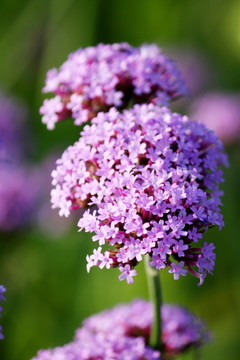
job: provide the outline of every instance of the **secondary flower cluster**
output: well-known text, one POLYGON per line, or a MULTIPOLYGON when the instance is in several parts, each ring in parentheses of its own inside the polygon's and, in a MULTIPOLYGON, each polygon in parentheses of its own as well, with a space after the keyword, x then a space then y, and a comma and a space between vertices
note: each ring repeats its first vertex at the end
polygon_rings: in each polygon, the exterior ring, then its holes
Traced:
POLYGON ((34 207, 36 192, 36 186, 31 182, 32 177, 29 173, 29 167, 22 166, 26 155, 26 148, 24 140, 24 133, 26 129, 24 122, 27 112, 25 108, 13 98, 5 94, 0 92, 0 179, 0 196, 1 200, 0 205, 0 232, 12 231, 29 222, 30 215, 34 207))
POLYGON ((126 43, 109 45, 100 44, 95 47, 89 47, 85 49, 80 49, 70 55, 67 61, 63 64, 59 70, 53 69, 48 72, 45 86, 43 91, 47 93, 52 91, 56 96, 50 99, 46 99, 41 107, 40 112, 43 116, 42 120, 47 126, 49 130, 55 128, 55 123, 69 117, 73 117, 75 125, 79 125, 90 120, 100 111, 107 111, 112 107, 122 109, 133 103, 147 103, 151 102, 160 105, 167 104, 169 100, 187 94, 186 88, 178 70, 173 61, 166 57, 156 45, 143 45, 138 48, 135 48, 126 43))
MULTIPOLYGON (((125 360, 146 360, 161 359, 161 354, 148 346, 153 315, 152 306, 149 302, 142 300, 136 300, 131 303, 119 305, 114 308, 92 316, 84 321, 82 327, 77 330, 74 341, 66 345, 50 350, 41 350, 33 360, 55 360, 59 359, 64 360, 70 359, 75 360, 93 360, 102 359, 125 360)), ((162 339, 163 345, 162 354, 165 359, 179 354, 190 348, 199 347, 211 338, 210 333, 206 330, 205 325, 200 319, 185 309, 179 306, 164 304, 161 309, 162 317, 162 339)))
MULTIPOLYGON (((5 298, 3 294, 4 294, 5 291, 6 293, 6 290, 4 286, 2 285, 0 285, 0 303, 5 300, 5 298)), ((2 333, 2 327, 0 324, 0 339, 3 339, 4 337, 2 333)), ((2 308, 0 305, 0 316, 1 318, 1 314, 2 308)))
POLYGON ((80 230, 84 229, 89 232, 94 232, 93 241, 98 241, 100 246, 93 254, 87 257, 88 262, 87 269, 94 265, 104 268, 118 267, 121 272, 120 280, 126 279, 128 283, 133 282, 133 277, 136 273, 135 267, 146 253, 152 257, 151 265, 157 269, 169 268, 169 272, 177 279, 188 272, 200 278, 200 284, 208 272, 213 270, 215 257, 213 244, 204 243, 203 247, 195 246, 206 230, 214 225, 222 226, 223 222, 219 207, 220 197, 219 184, 222 180, 222 172, 218 167, 226 162, 221 142, 202 124, 190 121, 187 117, 176 113, 172 113, 168 108, 150 105, 136 105, 131 109, 121 113, 113 108, 107 113, 100 113, 92 120, 92 124, 84 127, 79 141, 65 151, 52 174, 55 187, 52 191, 52 206, 60 208, 60 215, 68 215, 71 209, 93 206, 93 211, 87 210, 79 222, 80 230), (106 246, 107 250, 103 251, 101 246, 106 246))

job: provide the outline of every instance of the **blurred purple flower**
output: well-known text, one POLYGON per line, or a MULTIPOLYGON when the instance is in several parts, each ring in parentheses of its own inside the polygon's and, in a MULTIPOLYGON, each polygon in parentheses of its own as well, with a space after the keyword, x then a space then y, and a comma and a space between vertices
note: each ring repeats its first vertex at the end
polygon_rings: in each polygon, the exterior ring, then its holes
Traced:
POLYGON ((194 101, 190 109, 191 118, 202 122, 209 128, 213 130, 223 142, 227 144, 235 142, 240 140, 240 94, 232 94, 217 92, 212 92, 201 96, 194 101))
MULTIPOLYGON (((6 292, 6 288, 2 285, 0 285, 0 303, 5 300, 5 298, 3 294, 6 292)), ((3 339, 4 337, 2 333, 2 327, 0 324, 0 339, 3 339)), ((2 308, 0 305, 0 316, 1 318, 1 314, 2 308)))
MULTIPOLYGON (((67 229, 72 221, 68 220, 64 222, 59 220, 59 216, 52 210, 49 201, 51 185, 51 178, 50 174, 55 162, 52 155, 44 161, 36 166, 30 163, 30 159, 27 156, 27 148, 25 139, 28 133, 26 123, 27 112, 25 107, 18 101, 12 97, 0 92, 0 175, 1 179, 0 184, 0 195, 1 199, 0 206, 0 231, 8 232, 18 230, 30 225, 33 225, 49 236, 56 236, 67 229)), ((27 143, 29 145, 29 137, 27 143)))
POLYGON ((205 88, 209 86, 209 82, 213 79, 213 70, 210 63, 204 55, 203 53, 196 49, 184 47, 176 47, 168 49, 168 53, 174 59, 176 64, 181 72, 184 80, 189 91, 190 97, 194 96, 205 88))
POLYGON ((9 232, 20 228, 29 223, 33 213, 36 197, 37 190, 32 177, 32 172, 29 166, 22 165, 25 160, 26 152, 25 138, 27 129, 25 123, 27 112, 25 107, 12 97, 6 95, 1 92, 0 95, 0 179, 0 196, 1 200, 0 205, 0 231, 4 231, 9 232))
POLYGON ((55 123, 69 117, 73 117, 75 125, 79 125, 90 120, 100 111, 107 111, 113 106, 119 109, 125 108, 134 103, 147 103, 151 102, 158 105, 166 105, 170 100, 186 94, 187 92, 178 70, 174 63, 167 57, 166 57, 156 45, 143 45, 138 48, 135 48, 126 43, 108 45, 100 44, 95 47, 89 47, 85 49, 80 49, 70 55, 67 61, 61 66, 60 70, 53 69, 48 72, 45 86, 43 92, 53 92, 56 96, 50 99, 46 99, 41 107, 40 112, 43 116, 42 120, 47 126, 49 130, 55 128, 55 123))
POLYGON ((69 215, 71 209, 82 208, 93 205, 97 208, 93 211, 86 211, 79 221, 80 230, 84 229, 88 232, 94 232, 93 241, 98 241, 100 247, 97 252, 87 257, 89 270, 94 264, 102 268, 117 267, 121 270, 120 280, 125 279, 131 284, 136 273, 133 269, 146 253, 152 256, 151 266, 162 269, 168 266, 175 279, 181 275, 185 276, 187 271, 200 278, 201 284, 207 272, 211 273, 214 266, 214 247, 209 245, 208 251, 194 246, 208 228, 217 225, 221 228, 223 223, 219 206, 221 203, 220 198, 219 183, 223 181, 220 166, 227 163, 221 142, 202 124, 188 120, 187 116, 182 116, 167 109, 150 104, 148 105, 137 105, 122 114, 113 109, 106 113, 101 113, 92 120, 92 124, 84 127, 78 142, 68 148, 57 162, 57 167, 52 174, 53 178, 52 203, 54 208, 60 208, 60 215, 69 215), (101 253, 104 245, 108 247, 107 251, 101 253))
MULTIPOLYGON (((34 183, 38 190, 36 194, 34 215, 32 221, 32 223, 42 234, 47 236, 47 238, 55 239, 63 235, 72 227, 75 217, 71 218, 71 217, 63 219, 60 218, 58 212, 51 208, 50 199, 50 194, 52 186, 51 183, 51 172, 55 165, 56 159, 56 153, 54 152, 48 156, 34 168, 32 178, 34 183)), ((78 216, 82 216, 82 209, 79 209, 75 215, 78 216)))
MULTIPOLYGON (((105 359, 134 360, 161 359, 159 352, 148 347, 153 314, 152 304, 143 300, 134 300, 132 303, 119 305, 114 308, 92 316, 84 321, 82 327, 76 331, 75 339, 69 344, 50 350, 41 350, 33 360, 67 360, 70 358, 73 360, 90 360, 105 359)), ((163 345, 162 354, 165 359, 183 353, 186 349, 199 347, 211 339, 211 334, 207 331, 204 322, 181 306, 164 304, 162 307, 162 339, 163 345)))
POLYGON ((21 228, 29 224, 35 212, 36 199, 38 192, 38 187, 33 177, 30 169, 16 164, 12 165, 0 164, 0 196, 1 200, 0 205, 0 230, 8 232, 21 228))
POLYGON ((21 160, 26 151, 26 146, 24 141, 26 136, 26 123, 25 121, 27 114, 26 108, 18 101, 0 91, 0 162, 8 162, 12 163, 21 160))

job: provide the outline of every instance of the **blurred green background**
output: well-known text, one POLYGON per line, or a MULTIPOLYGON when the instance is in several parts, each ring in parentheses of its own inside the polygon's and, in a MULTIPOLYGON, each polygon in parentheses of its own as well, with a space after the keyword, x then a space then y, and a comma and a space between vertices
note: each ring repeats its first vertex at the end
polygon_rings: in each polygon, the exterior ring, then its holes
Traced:
MULTIPOLYGON (((49 68, 60 66, 70 53, 80 47, 95 45, 99 42, 108 43, 126 41, 135 46, 145 42, 156 43, 162 47, 165 53, 175 48, 188 48, 203 54, 211 64, 214 76, 208 86, 217 90, 240 92, 240 0, 204 0, 200 1, 186 0, 177 1, 161 0, 124 0, 120 1, 92 0, 0 0, 0 87, 21 100, 27 105, 30 114, 28 126, 32 131, 35 147, 29 155, 29 160, 36 164, 57 148, 59 156, 66 147, 77 139, 79 131, 70 121, 58 125, 54 131, 48 131, 41 121, 39 110, 44 97, 41 93, 46 72, 49 68)), ((94 269, 87 275, 85 258, 93 247, 90 236, 77 232, 77 219, 70 230, 57 238, 41 232, 34 227, 26 231, 12 234, 1 234, 0 245, 0 284, 5 284, 7 291, 1 321, 5 338, 0 344, 0 360, 30 360, 40 348, 54 347, 71 341, 75 330, 85 317, 121 302, 129 301, 136 297, 148 298, 144 269, 140 265, 134 286, 118 281, 118 271, 94 269)), ((240 277, 239 256, 240 252, 239 223, 240 145, 236 143, 226 147, 231 165, 225 172, 225 182, 222 187, 225 191, 223 213, 226 226, 220 233, 216 228, 204 236, 206 240, 215 242, 217 259, 213 277, 208 276, 203 286, 197 288, 197 280, 189 275, 177 282, 165 271, 161 272, 162 283, 165 301, 185 305, 204 319, 215 335, 213 342, 204 347, 202 360, 240 359, 240 277)), ((188 354, 180 359, 190 359, 193 354, 188 354)))

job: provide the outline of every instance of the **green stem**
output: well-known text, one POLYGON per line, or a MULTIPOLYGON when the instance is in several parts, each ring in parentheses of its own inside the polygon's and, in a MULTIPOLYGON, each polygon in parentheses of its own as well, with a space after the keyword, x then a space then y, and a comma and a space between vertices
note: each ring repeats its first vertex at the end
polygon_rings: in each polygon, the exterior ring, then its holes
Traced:
POLYGON ((149 255, 145 255, 145 268, 147 276, 150 300, 152 301, 154 312, 153 324, 152 325, 150 337, 150 346, 157 350, 161 350, 162 348, 161 338, 162 332, 161 310, 162 302, 162 295, 159 275, 159 271, 154 268, 149 264, 151 259, 149 255))

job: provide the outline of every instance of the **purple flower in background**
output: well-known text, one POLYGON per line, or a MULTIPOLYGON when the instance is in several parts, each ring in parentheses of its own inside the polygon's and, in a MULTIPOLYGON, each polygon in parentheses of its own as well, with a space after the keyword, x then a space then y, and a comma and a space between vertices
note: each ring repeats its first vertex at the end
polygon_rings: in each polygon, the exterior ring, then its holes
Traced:
POLYGON ((223 226, 222 216, 219 208, 220 202, 219 182, 223 181, 220 165, 226 164, 226 157, 221 143, 214 134, 202 124, 188 120, 187 116, 182 116, 167 109, 150 104, 148 105, 135 105, 133 109, 120 113, 113 109, 106 113, 101 113, 93 119, 91 126, 85 125, 78 142, 68 148, 57 162, 57 168, 52 172, 53 180, 52 200, 53 208, 60 208, 60 215, 69 215, 71 209, 90 207, 79 221, 80 230, 84 229, 88 232, 96 232, 92 239, 100 244, 100 254, 88 256, 88 272, 93 265, 101 267, 118 267, 121 272, 120 280, 125 279, 131 284, 136 273, 133 269, 146 253, 152 257, 151 266, 161 269, 167 267, 177 280, 180 275, 186 276, 187 271, 200 278, 201 284, 207 272, 212 272, 214 265, 213 244, 207 251, 195 246, 206 230, 214 225, 223 226))
POLYGON ((115 337, 110 334, 103 334, 101 333, 97 334, 86 331, 83 328, 81 339, 74 341, 63 346, 47 350, 40 350, 37 355, 32 360, 85 360, 98 360, 102 359, 121 360, 161 360, 159 352, 149 348, 145 345, 143 337, 129 337, 125 336, 119 337, 115 337))
POLYGON ((68 221, 60 221, 58 214, 52 210, 49 201, 49 195, 51 186, 50 163, 52 168, 54 163, 53 159, 44 161, 36 166, 15 162, 11 163, 5 162, 0 163, 0 195, 1 199, 0 206, 0 232, 10 232, 26 228, 32 226, 51 237, 56 237, 62 232, 66 231, 72 223, 73 219, 65 219, 68 221))
POLYGON ((0 162, 10 162, 10 163, 18 161, 23 157, 26 147, 24 142, 26 135, 26 130, 25 121, 27 114, 26 108, 19 102, 13 98, 7 95, 0 91, 0 162))
POLYGON ((209 128, 213 130, 224 143, 228 144, 240 140, 240 94, 230 94, 217 92, 213 92, 203 95, 195 100, 190 108, 191 118, 202 122, 209 128))
POLYGON ((198 50, 193 48, 183 47, 168 48, 168 53, 171 57, 175 59, 175 63, 181 72, 184 80, 191 96, 194 96, 205 88, 210 86, 209 84, 213 78, 214 72, 212 68, 210 63, 203 53, 198 50))
MULTIPOLYGON (((0 285, 0 303, 5 300, 5 298, 3 294, 6 292, 6 288, 2 285, 0 285)), ((2 327, 0 324, 0 339, 3 339, 4 337, 2 333, 2 327)), ((1 314, 2 308, 0 305, 0 316, 1 318, 1 314)))
POLYGON ((47 157, 34 168, 32 179, 32 185, 37 188, 36 197, 34 201, 34 214, 32 223, 37 229, 39 231, 48 238, 54 239, 67 233, 72 226, 77 217, 81 216, 83 210, 81 209, 75 212, 75 217, 71 217, 63 219, 59 217, 58 211, 52 209, 49 201, 49 197, 51 189, 51 172, 55 164, 57 156, 55 152, 47 157))
MULTIPOLYGON (((51 350, 41 350, 33 360, 53 360, 57 359, 66 360, 70 359, 75 360, 86 360, 109 359, 130 360, 161 359, 159 352, 148 347, 153 315, 152 303, 142 300, 134 300, 132 303, 119 305, 114 308, 92 316, 84 321, 82 327, 76 331, 75 339, 69 344, 51 350)), ((211 334, 207 331, 204 322, 181 306, 164 304, 162 307, 162 339, 163 345, 162 354, 165 359, 182 353, 187 349, 201 346, 211 339, 211 334)))
MULTIPOLYGON (((0 175, 1 179, 0 184, 0 195, 1 199, 0 206, 0 231, 7 232, 18 230, 33 224, 46 233, 51 236, 57 235, 69 227, 70 221, 60 223, 58 215, 52 210, 49 204, 49 195, 51 184, 50 170, 55 162, 49 158, 36 166, 30 165, 30 160, 27 156, 25 139, 28 133, 26 125, 27 112, 25 107, 18 101, 0 91, 0 175), (51 226, 56 222, 56 226, 51 226), (51 220, 51 225, 48 224, 51 220)), ((29 136, 26 143, 29 145, 29 136)))
POLYGON ((48 129, 54 129, 55 123, 69 117, 73 117, 75 125, 79 125, 92 119, 100 111, 107 111, 112 107, 122 109, 134 103, 147 103, 151 102, 158 105, 165 105, 172 99, 177 98, 187 93, 184 83, 176 66, 168 57, 166 57, 156 45, 145 45, 135 48, 126 43, 108 45, 100 44, 95 47, 89 47, 85 49, 80 49, 70 55, 67 61, 63 63, 59 70, 55 69, 50 70, 47 74, 46 82, 43 92, 47 93, 51 92, 55 94, 54 98, 46 99, 41 107, 40 112, 43 116, 42 122, 47 125, 48 129))
POLYGON ((29 224, 36 211, 35 207, 39 189, 31 169, 18 165, 0 164, 0 196, 1 200, 0 205, 0 231, 8 232, 16 230, 29 224))
MULTIPOLYGON (((137 299, 128 304, 123 304, 119 305, 114 308, 92 316, 84 321, 83 327, 77 330, 75 340, 81 340, 82 332, 86 330, 92 333, 101 333, 106 334, 110 333, 114 336, 125 336, 136 337, 140 336, 144 338, 146 344, 148 344, 153 316, 152 304, 147 301, 137 299)), ((162 339, 164 356, 173 356, 182 352, 186 349, 192 346, 199 346, 210 339, 212 335, 206 330, 205 323, 196 316, 191 313, 186 309, 177 305, 163 304, 161 309, 162 325, 162 339)))
POLYGON ((36 200, 37 188, 36 180, 34 182, 32 171, 29 166, 22 165, 25 160, 26 152, 25 138, 26 136, 26 128, 25 123, 27 112, 23 105, 10 96, 0 93, 0 179, 0 196, 1 200, 0 205, 0 231, 6 232, 13 231, 22 227, 29 223, 32 218, 34 208, 36 200))

